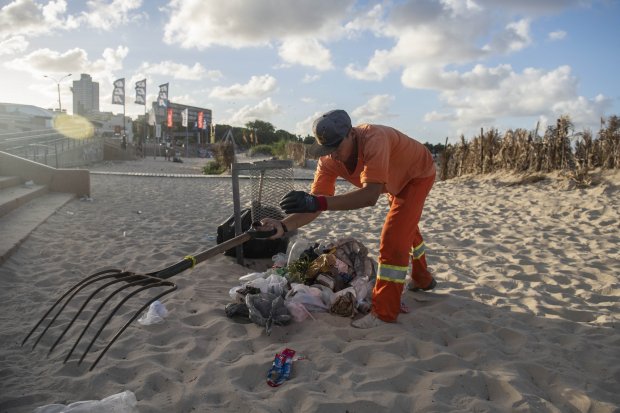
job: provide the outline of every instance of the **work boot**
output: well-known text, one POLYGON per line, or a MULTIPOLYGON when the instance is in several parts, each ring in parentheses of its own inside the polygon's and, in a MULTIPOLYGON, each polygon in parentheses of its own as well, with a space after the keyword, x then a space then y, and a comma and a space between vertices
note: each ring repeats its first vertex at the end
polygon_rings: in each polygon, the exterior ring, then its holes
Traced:
POLYGON ((432 280, 430 284, 425 288, 421 288, 416 285, 415 282, 409 287, 409 290, 413 292, 424 291, 428 291, 432 290, 436 287, 437 283, 435 279, 433 277, 432 280))
POLYGON ((353 322, 351 326, 362 329, 366 329, 376 327, 387 323, 375 317, 371 314, 369 314, 364 317, 358 320, 353 322))

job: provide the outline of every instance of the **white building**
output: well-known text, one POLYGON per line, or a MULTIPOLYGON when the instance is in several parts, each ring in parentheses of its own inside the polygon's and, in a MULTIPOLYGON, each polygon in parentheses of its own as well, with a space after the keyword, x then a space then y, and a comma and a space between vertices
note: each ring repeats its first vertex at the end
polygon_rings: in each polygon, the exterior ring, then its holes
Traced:
POLYGON ((91 76, 87 74, 81 74, 81 77, 79 81, 73 81, 73 86, 71 90, 73 93, 73 114, 76 114, 84 116, 94 112, 99 112, 99 82, 93 82, 91 76))

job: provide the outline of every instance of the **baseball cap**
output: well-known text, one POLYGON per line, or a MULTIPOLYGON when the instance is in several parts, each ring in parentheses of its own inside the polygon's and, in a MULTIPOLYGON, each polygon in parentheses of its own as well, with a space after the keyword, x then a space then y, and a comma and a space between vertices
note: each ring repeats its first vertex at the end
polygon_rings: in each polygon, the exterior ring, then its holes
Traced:
POLYGON ((312 156, 323 156, 328 155, 335 151, 346 136, 351 128, 351 119, 345 110, 333 110, 325 113, 315 120, 313 124, 313 130, 315 137, 315 141, 309 151, 312 156))

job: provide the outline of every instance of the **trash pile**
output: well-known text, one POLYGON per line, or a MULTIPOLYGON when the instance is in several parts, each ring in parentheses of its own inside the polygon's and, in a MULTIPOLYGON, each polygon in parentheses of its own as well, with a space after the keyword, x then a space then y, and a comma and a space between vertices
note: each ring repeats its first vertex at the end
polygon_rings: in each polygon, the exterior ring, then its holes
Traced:
POLYGON ((285 326, 293 321, 302 322, 314 312, 329 312, 330 314, 353 318, 357 313, 368 314, 371 310, 371 298, 376 280, 377 263, 368 256, 368 249, 360 242, 349 236, 330 243, 310 243, 303 235, 292 247, 289 254, 280 253, 273 256, 274 266, 264 273, 251 273, 240 278, 241 285, 230 289, 230 296, 236 302, 227 304, 225 309, 227 316, 248 318, 256 324, 266 328, 266 335, 270 335, 276 325, 285 326))

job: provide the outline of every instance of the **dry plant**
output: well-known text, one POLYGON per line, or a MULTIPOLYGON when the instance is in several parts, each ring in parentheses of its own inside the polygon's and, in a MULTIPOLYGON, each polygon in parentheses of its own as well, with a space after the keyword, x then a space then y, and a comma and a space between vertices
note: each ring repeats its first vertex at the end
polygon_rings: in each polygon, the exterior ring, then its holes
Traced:
POLYGON ((217 142, 211 145, 211 149, 214 155, 215 161, 220 165, 226 168, 226 170, 230 170, 232 165, 235 161, 235 151, 234 146, 232 142, 217 142))
POLYGON ((306 147, 303 143, 299 142, 288 142, 286 145, 286 151, 287 157, 294 160, 297 166, 306 167, 306 159, 307 151, 306 147))
POLYGON ((459 142, 440 154, 439 173, 440 179, 444 180, 469 174, 491 173, 500 171, 513 172, 544 173, 555 171, 563 171, 562 176, 576 181, 579 186, 592 183, 587 174, 587 170, 597 167, 608 169, 620 169, 620 117, 612 116, 605 122, 601 119, 601 127, 596 139, 588 128, 579 133, 574 133, 574 124, 568 115, 562 115, 555 125, 550 125, 539 136, 538 123, 535 130, 531 132, 523 129, 509 130, 502 135, 494 128, 468 141, 462 134, 459 142))

